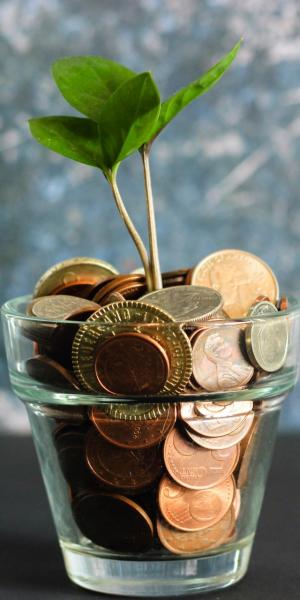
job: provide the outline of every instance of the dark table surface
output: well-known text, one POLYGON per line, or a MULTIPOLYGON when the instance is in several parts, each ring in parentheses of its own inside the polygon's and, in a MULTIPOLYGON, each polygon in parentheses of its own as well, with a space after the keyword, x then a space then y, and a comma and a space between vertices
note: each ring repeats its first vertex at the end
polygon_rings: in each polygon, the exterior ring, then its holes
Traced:
MULTIPOLYGON (((27 437, 3 436, 0 442, 0 600, 37 600, 86 599, 96 597, 95 593, 83 590, 71 583, 66 577, 52 522, 31 439, 27 437)), ((291 436, 279 438, 276 449, 249 571, 245 579, 233 587, 223 591, 191 596, 203 600, 295 600, 300 599, 300 437, 291 436)), ((99 595, 104 600, 112 596, 99 595)))

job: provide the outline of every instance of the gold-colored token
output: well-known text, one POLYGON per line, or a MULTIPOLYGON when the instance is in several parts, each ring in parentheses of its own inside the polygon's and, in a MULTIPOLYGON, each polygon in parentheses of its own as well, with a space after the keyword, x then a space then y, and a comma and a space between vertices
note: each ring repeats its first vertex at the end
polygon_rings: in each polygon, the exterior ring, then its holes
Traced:
POLYGON ((62 291, 64 286, 68 287, 71 285, 93 285, 109 275, 119 273, 114 267, 105 261, 96 258, 82 257, 75 257, 56 264, 46 271, 37 282, 35 287, 33 297, 45 296, 56 293, 56 290, 62 291))
POLYGON ((279 295, 279 287, 277 279, 270 267, 262 260, 256 256, 248 252, 230 249, 216 252, 203 259, 193 270, 191 278, 191 285, 207 286, 219 291, 222 295, 224 299, 224 304, 223 308, 230 318, 242 317, 246 316, 250 307, 258 296, 262 295, 268 297, 271 302, 275 303, 279 295))
POLYGON ((262 301, 250 308, 249 317, 263 317, 250 325, 246 328, 246 347, 249 358, 252 364, 259 369, 268 372, 274 372, 280 369, 284 364, 286 360, 288 350, 289 334, 289 330, 287 318, 279 315, 276 307, 270 302, 266 301, 262 301))
POLYGON ((190 285, 182 285, 165 288, 148 293, 141 298, 142 301, 167 311, 177 322, 186 323, 194 322, 208 319, 222 308, 223 300, 219 292, 207 287, 202 287, 190 285))
POLYGON ((165 395, 177 394, 184 390, 192 372, 192 358, 190 342, 187 336, 168 313, 156 307, 135 301, 126 301, 104 306, 93 314, 78 331, 74 339, 72 351, 72 360, 75 373, 84 388, 90 391, 99 391, 99 383, 95 370, 95 364, 98 343, 118 334, 133 332, 149 335, 162 346, 168 355, 170 370, 168 378, 161 393, 165 395))
POLYGON ((170 405, 169 403, 126 403, 121 403, 112 403, 107 407, 106 411, 108 415, 114 418, 124 420, 132 420, 136 421, 151 420, 156 419, 166 414, 169 409, 170 405))

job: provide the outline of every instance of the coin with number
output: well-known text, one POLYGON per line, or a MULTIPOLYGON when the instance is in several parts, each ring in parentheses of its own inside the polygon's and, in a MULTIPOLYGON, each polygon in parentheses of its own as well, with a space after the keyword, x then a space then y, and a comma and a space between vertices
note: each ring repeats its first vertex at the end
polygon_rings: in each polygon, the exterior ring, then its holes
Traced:
POLYGON ((159 515, 157 519, 157 532, 162 545, 171 552, 175 554, 190 554, 199 553, 219 546, 225 542, 229 536, 234 526, 235 521, 234 516, 234 511, 230 508, 225 515, 217 523, 210 527, 199 531, 183 531, 169 525, 165 519, 159 515))
POLYGON ((161 344, 147 335, 135 332, 129 332, 115 335, 99 343, 96 350, 95 367, 96 376, 101 386, 109 393, 123 395, 150 395, 158 393, 162 390, 169 376, 169 361, 167 353, 161 344))
POLYGON ((246 359, 242 351, 241 342, 242 330, 236 326, 221 326, 216 329, 212 328, 203 332, 197 337, 192 349, 193 359, 193 376, 197 383, 206 390, 210 391, 214 391, 234 389, 246 385, 252 377, 254 372, 254 368, 246 359))
POLYGON ((168 314, 157 307, 134 301, 127 301, 104 306, 96 312, 81 326, 74 339, 72 353, 73 367, 76 375, 84 388, 90 391, 99 391, 100 385, 95 370, 95 363, 98 344, 117 334, 134 332, 148 335, 161 345, 167 354, 169 362, 169 377, 160 393, 166 395, 178 394, 183 391, 190 378, 192 367, 191 347, 187 336, 168 314))
POLYGON ((229 477, 233 471, 238 461, 239 453, 239 447, 236 445, 224 450, 207 450, 194 443, 184 436, 179 429, 174 428, 168 435, 165 441, 164 448, 164 459, 167 470, 173 479, 183 486, 192 489, 207 489, 219 484, 229 477))
POLYGON ((81 533, 95 544, 113 551, 122 552, 142 552, 147 550, 151 546, 153 539, 153 525, 150 518, 144 509, 132 500, 121 495, 95 492, 91 492, 80 496, 73 502, 72 509, 75 521, 81 533))
POLYGON ((125 449, 109 442, 93 427, 88 433, 86 445, 86 456, 88 465, 93 473, 103 484, 132 491, 140 490, 147 487, 160 476, 162 468, 161 452, 157 445, 150 448, 136 449, 129 447, 125 449))
POLYGON ((251 308, 249 312, 249 317, 261 317, 246 328, 246 345, 249 358, 252 364, 263 371, 274 372, 280 369, 284 364, 286 360, 288 350, 289 334, 289 325, 286 317, 280 315, 276 307, 270 302, 264 301, 258 303, 251 308))
POLYGON ((259 295, 268 296, 274 304, 279 296, 279 289, 278 282, 271 268, 260 258, 248 252, 238 250, 230 249, 216 252, 203 259, 194 269, 191 279, 192 285, 206 286, 210 287, 221 293, 224 299, 224 304, 223 308, 230 318, 242 317, 246 316, 250 307, 259 295))
POLYGON ((117 270, 111 265, 105 261, 96 258, 84 257, 75 257, 54 265, 43 274, 36 284, 34 291, 34 297, 45 296, 54 294, 58 291, 61 292, 65 288, 72 286, 81 286, 85 287, 94 284, 101 279, 113 274, 118 274, 117 270))
POLYGON ((159 485, 158 497, 160 509, 162 514, 168 523, 177 529, 185 531, 199 531, 212 526, 216 523, 220 521, 230 508, 232 504, 235 492, 235 486, 234 479, 230 477, 220 484, 209 489, 201 490, 194 490, 188 489, 171 480, 167 475, 164 475, 159 485))
POLYGON ((216 291, 207 287, 203 287, 187 285, 170 287, 148 293, 141 298, 143 302, 159 307, 167 311, 177 322, 186 323, 200 321, 210 317, 221 309, 223 302, 221 295, 216 291))

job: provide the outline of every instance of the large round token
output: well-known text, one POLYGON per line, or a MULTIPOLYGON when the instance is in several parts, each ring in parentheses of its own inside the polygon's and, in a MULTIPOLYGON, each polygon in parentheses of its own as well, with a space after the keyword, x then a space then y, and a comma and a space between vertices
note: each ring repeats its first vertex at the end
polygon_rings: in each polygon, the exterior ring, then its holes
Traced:
POLYGON ((159 485, 159 491, 158 495, 159 505, 162 514, 168 523, 177 529, 185 531, 199 531, 212 526, 221 520, 230 508, 234 499, 235 489, 234 479, 230 477, 220 484, 212 488, 203 490, 194 490, 188 489, 171 480, 167 475, 164 475, 159 485))
POLYGON ((126 301, 104 306, 96 312, 81 326, 74 339, 72 353, 72 360, 75 373, 84 388, 90 391, 97 391, 101 388, 95 370, 95 364, 98 344, 121 333, 137 333, 149 336, 161 345, 167 354, 169 362, 169 376, 160 393, 166 395, 173 395, 182 392, 190 378, 192 367, 191 347, 187 336, 168 313, 156 307, 135 301, 126 301))
POLYGON ((176 419, 176 406, 170 403, 167 412, 155 419, 151 419, 142 421, 128 420, 123 419, 119 420, 111 417, 100 408, 94 407, 91 412, 91 418, 98 430, 105 439, 119 447, 131 449, 146 448, 160 443, 166 436, 175 423, 176 419))
POLYGON ((186 323, 199 321, 207 319, 220 310, 223 304, 223 300, 219 292, 207 287, 203 287, 187 285, 170 287, 148 293, 141 298, 142 301, 167 311, 177 322, 186 323))
POLYGON ((68 289, 72 286, 84 286, 93 285, 101 279, 113 274, 118 274, 117 270, 111 265, 105 261, 94 258, 84 257, 75 257, 54 265, 44 273, 37 283, 34 290, 34 297, 45 296, 53 294, 57 291, 61 293, 64 287, 68 289))
POLYGON ((169 376, 169 361, 167 353, 161 345, 149 336, 135 332, 121 333, 111 337, 98 344, 96 351, 95 369, 97 377, 101 386, 110 393, 122 395, 150 395, 158 393, 162 390, 169 376))
POLYGON ((214 437, 223 436, 231 433, 240 427, 244 421, 246 415, 242 414, 231 416, 222 413, 212 417, 208 417, 198 416, 195 411, 193 402, 182 402, 180 405, 180 417, 187 427, 198 434, 210 437, 214 437))
POLYGON ((161 403, 153 403, 149 402, 145 403, 135 403, 131 402, 125 403, 116 402, 108 405, 105 410, 112 418, 118 419, 138 421, 142 421, 150 419, 155 419, 161 417, 167 413, 169 409, 170 404, 165 402, 161 403))
POLYGON ((162 468, 161 452, 157 446, 149 448, 137 449, 129 446, 127 450, 109 442, 93 427, 87 435, 86 454, 87 462, 91 470, 98 479, 104 484, 117 488, 125 489, 129 492, 139 490, 146 488, 158 478, 161 472, 162 468))
POLYGON ((165 441, 164 448, 164 459, 167 470, 173 479, 183 486, 190 489, 198 490, 211 488, 221 483, 231 475, 238 461, 239 451, 239 446, 236 445, 224 450, 209 450, 202 448, 188 439, 175 427, 168 435, 165 441))
POLYGON ((220 292, 224 299, 224 309, 230 318, 242 317, 246 316, 250 307, 259 295, 268 296, 271 302, 275 303, 279 294, 279 288, 277 280, 271 268, 262 260, 256 256, 248 252, 230 249, 216 252, 203 259, 194 269, 191 278, 192 285, 206 286, 210 287, 220 292))
POLYGON ((202 552, 219 546, 227 540, 234 526, 235 521, 233 509, 229 509, 219 522, 208 528, 198 531, 183 531, 169 525, 165 519, 159 515, 157 519, 157 532, 162 545, 171 552, 175 554, 193 554, 202 552))
POLYGON ((252 425, 255 413, 251 412, 247 415, 246 415, 240 427, 231 433, 223 436, 215 437, 207 437, 199 434, 192 430, 188 427, 184 428, 189 438, 197 444, 205 448, 213 450, 222 449, 226 449, 236 445, 247 435, 252 425))
POLYGON ((192 349, 193 359, 193 375, 197 383, 206 390, 211 391, 228 390, 238 388, 244 386, 249 382, 253 375, 254 369, 245 358, 241 348, 241 337, 242 333, 241 329, 236 326, 221 326, 216 329, 209 329, 203 332, 197 337, 192 349))
POLYGON ((74 518, 81 533, 95 544, 114 551, 121 552, 130 552, 134 553, 148 550, 152 543, 153 539, 153 526, 150 518, 146 512, 136 503, 130 499, 118 494, 96 493, 88 493, 77 498, 73 503, 72 507, 74 518))
POLYGON ((253 306, 249 312, 249 317, 262 317, 247 327, 246 332, 246 342, 247 352, 251 363, 259 369, 269 372, 274 372, 280 369, 284 365, 287 356, 289 339, 289 327, 287 318, 283 316, 279 316, 277 308, 270 302, 262 301, 253 306), (277 315, 273 318, 272 319, 272 315, 277 315))

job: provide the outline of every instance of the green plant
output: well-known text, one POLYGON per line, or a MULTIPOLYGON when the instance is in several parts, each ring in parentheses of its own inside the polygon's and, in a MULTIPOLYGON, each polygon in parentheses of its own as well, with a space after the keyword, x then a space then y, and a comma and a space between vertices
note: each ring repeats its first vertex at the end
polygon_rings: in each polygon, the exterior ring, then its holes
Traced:
POLYGON ((63 58, 54 63, 52 73, 57 86, 68 103, 83 114, 84 118, 65 116, 52 116, 30 119, 29 124, 32 135, 37 141, 50 149, 76 161, 101 169, 109 184, 119 212, 138 250, 144 267, 148 289, 160 289, 162 285, 158 253, 155 219, 149 160, 151 148, 155 139, 183 108, 213 87, 228 69, 236 56, 241 44, 240 40, 223 58, 203 75, 161 103, 158 89, 150 73, 146 72, 137 74, 122 65, 101 57, 89 56, 63 58), (142 158, 145 188, 149 241, 149 254, 126 209, 117 182, 117 173, 120 163, 135 151, 139 151, 142 158))

